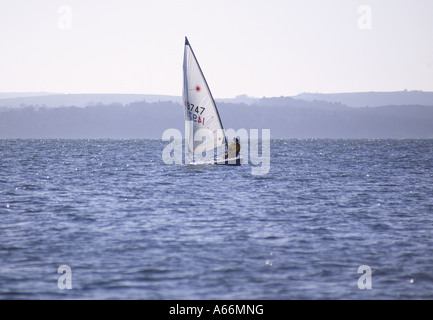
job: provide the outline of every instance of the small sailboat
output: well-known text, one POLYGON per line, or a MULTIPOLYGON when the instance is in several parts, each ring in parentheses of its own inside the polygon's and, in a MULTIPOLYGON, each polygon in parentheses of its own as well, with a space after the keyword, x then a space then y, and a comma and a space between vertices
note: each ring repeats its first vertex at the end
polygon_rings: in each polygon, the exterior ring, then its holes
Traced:
MULTIPOLYGON (((192 164, 210 164, 233 165, 241 165, 241 159, 238 150, 230 150, 227 141, 220 116, 214 100, 206 80, 191 46, 186 36, 185 39, 184 57, 183 68, 184 81, 183 92, 183 97, 185 121, 185 142, 188 156, 192 157, 192 164), (223 156, 219 156, 204 160, 200 159, 197 160, 202 153, 212 151, 220 148, 225 148, 225 152, 223 156), (204 141, 200 137, 207 137, 204 141)), ((234 149, 232 145, 230 149, 234 149)))

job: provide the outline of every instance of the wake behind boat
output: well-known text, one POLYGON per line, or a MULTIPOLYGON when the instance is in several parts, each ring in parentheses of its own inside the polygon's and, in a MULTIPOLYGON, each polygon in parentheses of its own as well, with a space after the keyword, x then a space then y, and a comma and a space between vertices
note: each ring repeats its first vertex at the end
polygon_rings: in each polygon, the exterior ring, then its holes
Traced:
POLYGON ((183 70, 184 78, 183 97, 185 121, 185 142, 187 150, 187 155, 192 157, 191 164, 198 165, 216 164, 221 165, 240 165, 242 160, 239 155, 240 145, 237 138, 235 142, 228 145, 219 113, 209 87, 195 55, 186 36, 185 41, 183 70), (212 159, 201 159, 201 154, 220 148, 225 148, 225 152, 223 156, 215 157, 212 159))

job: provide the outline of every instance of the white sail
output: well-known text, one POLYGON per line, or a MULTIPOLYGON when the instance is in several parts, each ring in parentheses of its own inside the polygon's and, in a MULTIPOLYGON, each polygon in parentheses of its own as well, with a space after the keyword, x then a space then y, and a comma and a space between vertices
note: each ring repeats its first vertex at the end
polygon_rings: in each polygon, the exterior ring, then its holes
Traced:
POLYGON ((183 66, 184 78, 183 98, 185 119, 186 124, 185 129, 185 141, 188 149, 188 154, 197 154, 218 148, 226 144, 226 141, 220 117, 213 98, 205 78, 193 51, 187 39, 185 37, 184 60, 183 66), (203 142, 200 136, 208 133, 212 139, 208 139, 203 142))

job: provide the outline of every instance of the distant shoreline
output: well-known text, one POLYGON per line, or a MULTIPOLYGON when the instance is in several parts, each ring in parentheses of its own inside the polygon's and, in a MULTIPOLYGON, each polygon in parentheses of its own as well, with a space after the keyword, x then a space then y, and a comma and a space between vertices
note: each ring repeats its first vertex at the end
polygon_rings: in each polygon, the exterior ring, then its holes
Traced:
MULTIPOLYGON (((394 92, 362 92, 340 93, 302 93, 295 96, 268 97, 258 98, 245 95, 240 95, 234 98, 216 98, 216 103, 224 103, 245 104, 250 105, 255 104, 259 104, 264 101, 291 99, 309 102, 320 101, 339 104, 351 107, 374 107, 392 105, 414 105, 433 106, 433 92, 415 91, 396 91, 394 92)), ((113 104, 118 103, 125 105, 136 102, 141 102, 145 101, 149 103, 158 102, 164 102, 168 101, 178 103, 182 103, 181 96, 150 94, 95 94, 87 93, 77 94, 38 92, 25 92, 21 93, 17 92, 13 93, 0 93, 0 107, 12 107, 27 106, 31 105, 35 106, 52 107, 73 106, 77 107, 94 106, 100 104, 113 104)))
MULTIPOLYGON (((225 129, 271 129, 271 138, 298 139, 433 139, 433 106, 412 105, 352 108, 338 103, 319 101, 305 101, 288 98, 260 99, 257 103, 249 105, 241 103, 218 103, 220 115, 224 122, 225 129)), ((181 103, 167 101, 151 102, 141 101, 124 105, 119 103, 104 104, 100 103, 92 106, 83 107, 67 106, 62 107, 26 106, 14 108, 0 108, 0 139, 30 138, 45 139, 51 138, 80 139, 160 139, 164 131, 171 128, 184 132, 184 112, 181 103)))

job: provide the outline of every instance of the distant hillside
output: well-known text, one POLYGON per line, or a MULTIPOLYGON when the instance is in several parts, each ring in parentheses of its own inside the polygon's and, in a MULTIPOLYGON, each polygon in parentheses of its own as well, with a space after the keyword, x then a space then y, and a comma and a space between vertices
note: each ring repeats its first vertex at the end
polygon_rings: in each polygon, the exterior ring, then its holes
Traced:
MULTIPOLYGON (((433 92, 411 91, 401 91, 399 92, 369 92, 347 93, 323 94, 317 93, 304 93, 293 97, 263 98, 255 98, 245 95, 241 95, 234 98, 216 98, 216 103, 229 103, 250 105, 255 104, 271 104, 275 102, 277 104, 286 103, 293 104, 295 101, 299 106, 305 102, 323 102, 338 105, 343 105, 351 107, 374 107, 392 105, 416 105, 433 106, 433 92)), ((0 107, 12 107, 14 108, 27 106, 58 107, 72 106, 79 107, 93 106, 103 104, 107 105, 115 103, 126 105, 136 102, 146 101, 151 103, 168 101, 178 103, 182 103, 182 97, 180 96, 141 94, 56 94, 40 92, 41 93, 0 93, 0 107)))
POLYGON ((169 102, 148 103, 143 101, 124 106, 120 104, 101 105, 78 108, 79 107, 37 108, 32 106, 21 108, 0 109, 0 138, 33 138, 37 139, 56 138, 84 139, 91 138, 109 138, 113 139, 132 138, 141 138, 160 139, 164 130, 168 128, 183 128, 184 124, 182 108, 180 104, 169 102))
POLYGON ((314 103, 309 105, 283 104, 276 106, 267 106, 258 104, 250 106, 227 104, 218 106, 226 128, 270 128, 272 137, 277 138, 290 138, 309 139, 320 138, 343 139, 380 139, 433 138, 433 107, 423 106, 388 106, 373 108, 366 107, 354 108, 347 107, 336 104, 314 103))
MULTIPOLYGON (((249 105, 242 103, 218 103, 219 111, 225 128, 241 129, 271 129, 271 138, 337 138, 372 139, 433 138, 433 106, 423 106, 417 105, 349 108, 338 103, 301 101, 290 98, 259 99, 256 103, 249 105)), ((168 101, 151 103, 142 101, 123 105, 119 103, 115 104, 90 106, 81 108, 73 107, 44 108, 31 106, 19 108, 0 108, 0 138, 110 138, 114 139, 127 138, 141 139, 145 138, 160 139, 165 129, 174 128, 184 131, 184 112, 181 104, 168 101)))
POLYGON ((0 92, 0 99, 10 99, 15 98, 30 97, 34 97, 50 95, 54 95, 56 93, 38 92, 0 92))
POLYGON ((306 93, 300 94, 294 97, 295 99, 309 101, 322 101, 340 103, 352 107, 366 107, 364 106, 374 107, 390 105, 418 105, 433 106, 433 92, 413 91, 400 91, 398 92, 369 92, 347 93, 324 94, 316 93, 306 93))
POLYGON ((100 104, 108 104, 117 103, 125 105, 135 102, 143 101, 150 102, 168 101, 180 103, 182 100, 180 96, 157 95, 143 94, 46 94, 42 95, 22 94, 16 93, 15 96, 0 93, 0 107, 22 107, 32 105, 32 106, 49 107, 59 107, 72 106, 79 107, 94 106, 100 104), (6 96, 5 99, 1 97, 6 96))
POLYGON ((250 105, 256 103, 261 99, 257 98, 250 97, 246 95, 240 95, 234 98, 223 98, 225 99, 217 98, 215 99, 216 103, 234 103, 245 104, 250 105))

